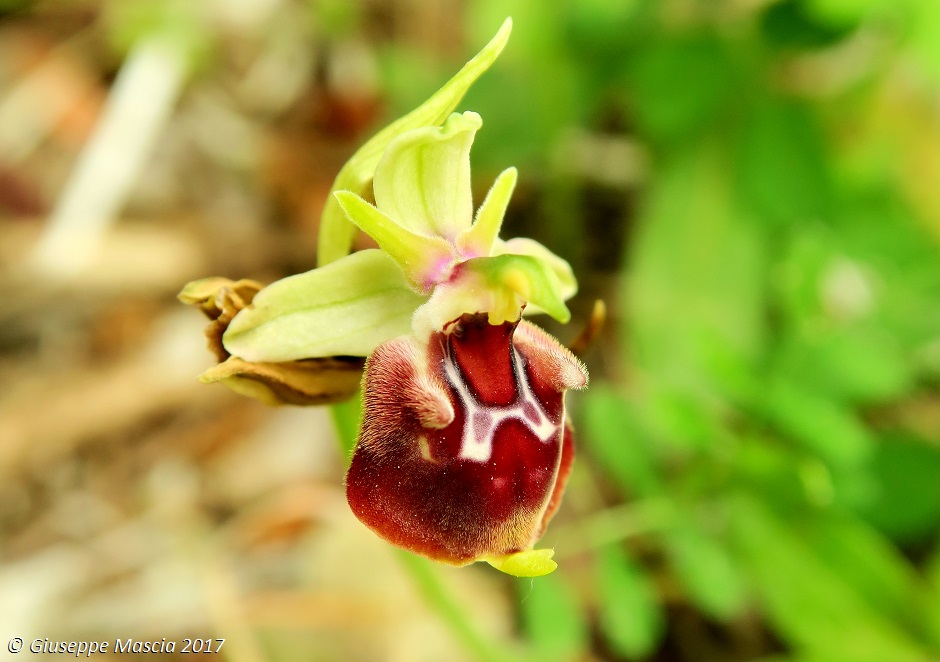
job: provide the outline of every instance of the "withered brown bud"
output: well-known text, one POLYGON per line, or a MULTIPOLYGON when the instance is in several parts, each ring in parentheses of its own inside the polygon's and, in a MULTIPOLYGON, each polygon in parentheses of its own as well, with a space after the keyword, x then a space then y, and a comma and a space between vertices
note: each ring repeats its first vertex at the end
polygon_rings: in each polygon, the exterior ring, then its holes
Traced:
POLYGON ((223 345, 223 335, 234 317, 243 309, 250 306, 255 296, 263 287, 259 282, 245 279, 234 281, 220 276, 191 282, 185 286, 178 296, 182 302, 199 308, 210 320, 205 330, 208 347, 220 363, 204 372, 199 378, 204 383, 220 382, 239 394, 250 396, 270 405, 320 405, 340 402, 353 396, 358 389, 365 360, 360 357, 326 357, 283 362, 249 362, 230 354, 223 345))

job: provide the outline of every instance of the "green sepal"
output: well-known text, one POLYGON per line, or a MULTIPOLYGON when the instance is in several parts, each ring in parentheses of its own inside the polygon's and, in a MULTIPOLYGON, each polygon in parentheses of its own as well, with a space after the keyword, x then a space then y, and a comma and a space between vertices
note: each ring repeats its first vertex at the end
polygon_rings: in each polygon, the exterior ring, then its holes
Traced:
POLYGON ((410 331, 412 312, 426 300, 413 292, 395 262, 381 251, 373 249, 355 253, 327 266, 280 280, 262 289, 255 297, 251 306, 240 311, 231 322, 223 337, 224 346, 231 354, 252 362, 273 362, 332 356, 367 356, 381 343, 410 331))
POLYGON ((554 549, 533 549, 498 557, 487 557, 483 560, 501 572, 517 577, 538 577, 548 575, 557 568, 557 563, 553 561, 554 549))
POLYGON ((452 78, 419 107, 390 124, 370 139, 350 158, 337 175, 326 201, 321 218, 318 247, 318 265, 324 266, 341 258, 349 253, 355 233, 355 226, 348 222, 332 192, 343 190, 364 193, 386 148, 393 139, 406 131, 420 127, 437 125, 444 121, 456 107, 472 84, 493 64, 507 43, 512 26, 512 20, 508 17, 491 41, 452 78))
POLYGON ((415 233, 404 227, 356 194, 346 191, 339 191, 334 194, 347 218, 375 240, 383 251, 396 262, 414 289, 429 294, 434 285, 446 279, 454 263, 455 257, 452 245, 440 237, 430 237, 415 233))
POLYGON ((470 166, 470 151, 476 131, 482 126, 482 120, 476 112, 452 113, 441 127, 424 127, 405 132, 390 143, 376 169, 373 184, 376 207, 410 231, 427 236, 438 236, 451 241, 461 232, 470 228, 473 211, 470 166))

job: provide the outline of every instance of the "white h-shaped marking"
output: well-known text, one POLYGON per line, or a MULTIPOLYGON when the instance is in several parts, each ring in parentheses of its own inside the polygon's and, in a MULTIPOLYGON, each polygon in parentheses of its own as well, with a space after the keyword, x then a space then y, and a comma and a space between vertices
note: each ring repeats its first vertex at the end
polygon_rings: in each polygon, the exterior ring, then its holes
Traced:
POLYGON ((449 350, 444 355, 444 371, 447 379, 456 392, 465 412, 465 418, 459 457, 480 462, 487 462, 492 454, 493 439, 496 428, 505 420, 514 418, 526 424, 541 442, 548 443, 557 433, 560 426, 552 423, 536 397, 530 385, 519 352, 510 347, 517 393, 515 402, 507 406, 499 407, 481 404, 470 392, 449 350))

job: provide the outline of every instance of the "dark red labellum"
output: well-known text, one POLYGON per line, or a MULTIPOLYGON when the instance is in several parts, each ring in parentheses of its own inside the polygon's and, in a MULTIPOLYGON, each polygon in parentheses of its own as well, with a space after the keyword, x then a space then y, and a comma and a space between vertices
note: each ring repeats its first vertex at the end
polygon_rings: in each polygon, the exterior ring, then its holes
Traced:
POLYGON ((575 358, 552 337, 527 321, 490 325, 485 314, 466 315, 431 337, 426 347, 411 337, 401 337, 379 346, 366 363, 363 425, 347 478, 347 499, 359 519, 391 543, 436 560, 461 565, 489 556, 499 556, 531 548, 558 507, 573 457, 572 435, 565 418, 564 390, 586 386, 587 374, 575 358))

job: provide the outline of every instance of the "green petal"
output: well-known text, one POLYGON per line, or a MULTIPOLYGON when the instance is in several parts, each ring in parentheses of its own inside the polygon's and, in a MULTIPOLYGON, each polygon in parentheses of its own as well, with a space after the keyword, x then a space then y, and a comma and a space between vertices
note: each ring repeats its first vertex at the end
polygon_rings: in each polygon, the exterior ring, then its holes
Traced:
POLYGON ((508 168, 498 176, 479 209, 473 226, 462 233, 456 241, 461 254, 467 257, 488 256, 492 253, 494 244, 497 240, 504 217, 517 180, 517 172, 515 168, 508 168))
POLYGON ((334 194, 348 218, 377 242, 383 251, 395 261, 415 289, 427 293, 438 283, 447 279, 455 257, 451 244, 439 237, 429 237, 415 233, 403 227, 381 211, 355 194, 347 191, 339 191, 334 194))
POLYGON ((568 300, 577 293, 578 287, 576 278, 568 262, 554 253, 537 241, 527 238, 515 238, 507 241, 497 240, 492 250, 492 255, 526 255, 537 259, 549 268, 557 279, 560 285, 560 295, 563 300, 568 300))
POLYGON ((570 312, 564 303, 562 286, 554 271, 548 263, 533 256, 514 254, 507 254, 498 256, 470 259, 463 264, 469 269, 483 275, 490 287, 503 287, 513 291, 525 301, 538 306, 548 314, 560 322, 567 323, 570 319, 570 312))
POLYGON ((441 127, 423 127, 403 133, 391 142, 376 168, 373 184, 376 207, 410 231, 427 236, 439 236, 451 241, 461 232, 470 227, 473 208, 470 175, 470 150, 476 131, 483 125, 480 116, 472 112, 452 114, 441 127))
MULTIPOLYGON (((389 125, 364 144, 343 167, 338 174, 330 191, 347 190, 361 193, 365 191, 386 148, 395 137, 411 129, 440 124, 452 112, 470 87, 493 63, 500 54, 508 40, 512 25, 511 19, 507 18, 493 39, 450 80, 419 107, 389 125)), ((318 264, 322 266, 337 260, 349 253, 356 227, 348 222, 333 195, 328 195, 322 214, 318 248, 318 264)))
POLYGON ((416 337, 423 338, 466 313, 487 313, 490 325, 518 320, 525 303, 533 304, 565 324, 571 315, 559 293, 561 287, 551 268, 534 257, 519 255, 503 255, 492 257, 473 258, 457 265, 450 280, 436 287, 428 301, 417 310, 413 318, 413 332, 416 337))
POLYGON ((367 356, 380 343, 409 332, 412 312, 426 300, 411 290, 397 265, 381 251, 372 249, 355 253, 327 266, 277 281, 257 293, 250 308, 244 309, 234 317, 223 338, 224 346, 232 354, 250 362, 274 362, 329 356, 367 356))

